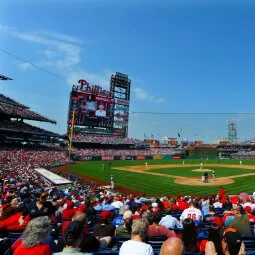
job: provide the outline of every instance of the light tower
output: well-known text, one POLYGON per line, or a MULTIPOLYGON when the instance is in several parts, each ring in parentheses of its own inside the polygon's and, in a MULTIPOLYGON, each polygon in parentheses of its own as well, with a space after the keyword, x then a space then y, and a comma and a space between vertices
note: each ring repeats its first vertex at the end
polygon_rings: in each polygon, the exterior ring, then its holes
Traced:
POLYGON ((229 120, 228 123, 228 139, 230 144, 234 144, 237 143, 238 138, 237 137, 237 122, 233 120, 229 120))

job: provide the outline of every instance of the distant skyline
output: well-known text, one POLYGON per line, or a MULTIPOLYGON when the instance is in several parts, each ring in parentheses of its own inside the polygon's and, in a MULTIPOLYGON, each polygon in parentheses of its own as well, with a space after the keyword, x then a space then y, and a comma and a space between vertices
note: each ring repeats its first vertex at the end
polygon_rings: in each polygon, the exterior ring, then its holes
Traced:
POLYGON ((140 138, 153 134, 154 138, 166 136, 175 137, 181 132, 181 138, 190 140, 201 139, 212 142, 218 139, 227 137, 227 120, 233 119, 238 121, 238 136, 242 140, 253 137, 255 129, 255 116, 251 114, 239 114, 243 112, 250 113, 255 112, 253 95, 255 91, 255 50, 255 35, 253 31, 255 24, 255 2, 246 0, 241 1, 227 1, 151 0, 124 1, 110 0, 24 0, 0 1, 0 48, 26 60, 56 75, 51 75, 36 68, 27 62, 16 59, 0 50, 0 74, 13 78, 13 81, 0 81, 0 92, 31 107, 31 109, 57 121, 57 125, 35 123, 33 124, 62 134, 66 132, 67 112, 71 87, 81 78, 109 89, 111 73, 120 72, 128 74, 131 80, 131 95, 129 136, 140 138), (132 112, 207 112, 211 113, 236 112, 236 115, 178 115, 132 114, 132 112))

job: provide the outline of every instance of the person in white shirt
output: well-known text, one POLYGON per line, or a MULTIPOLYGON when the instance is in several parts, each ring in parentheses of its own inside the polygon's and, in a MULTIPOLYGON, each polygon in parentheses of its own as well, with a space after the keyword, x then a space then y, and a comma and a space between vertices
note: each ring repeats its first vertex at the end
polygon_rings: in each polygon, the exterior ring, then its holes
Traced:
POLYGON ((146 255, 152 255, 154 254, 153 249, 151 245, 145 243, 146 234, 148 230, 149 226, 149 224, 146 220, 142 219, 135 220, 132 226, 131 236, 131 240, 124 242, 121 247, 119 253, 119 255, 146 255))
POLYGON ((120 200, 116 199, 115 198, 114 202, 113 202, 110 204, 116 208, 116 209, 120 209, 123 205, 123 204, 120 200))
POLYGON ((182 213, 180 217, 180 221, 182 222, 186 219, 188 218, 193 220, 194 221, 200 221, 198 222, 202 221, 202 214, 200 210, 196 208, 195 207, 194 203, 192 202, 189 203, 189 208, 185 209, 182 213))
POLYGON ((171 208, 168 208, 165 210, 166 216, 162 217, 161 222, 160 220, 159 225, 162 225, 168 228, 168 229, 172 228, 170 229, 182 228, 182 224, 174 217, 172 216, 172 212, 171 208))
POLYGON ((215 201, 214 205, 213 203, 214 208, 222 208, 222 203, 220 203, 218 198, 216 198, 215 201))

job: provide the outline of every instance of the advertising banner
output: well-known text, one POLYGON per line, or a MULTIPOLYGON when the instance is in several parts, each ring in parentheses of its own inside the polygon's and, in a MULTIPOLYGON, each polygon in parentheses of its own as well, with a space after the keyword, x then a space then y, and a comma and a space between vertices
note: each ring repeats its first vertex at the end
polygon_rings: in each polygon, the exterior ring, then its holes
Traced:
POLYGON ((120 99, 115 99, 115 102, 116 104, 129 105, 129 101, 128 100, 120 99))
POLYGON ((102 160, 114 160, 114 156, 102 156, 102 160))
POLYGON ((153 158, 153 156, 146 156, 147 161, 148 160, 152 160, 153 158))
POLYGON ((178 155, 179 156, 175 155, 174 154, 173 159, 176 160, 177 160, 182 158, 178 155))
POLYGON ((101 157, 99 156, 83 156, 85 157, 81 157, 78 159, 85 161, 92 161, 101 160, 101 157))
POLYGON ((162 158, 162 155, 154 155, 153 158, 153 160, 162 160, 163 156, 162 158))
POLYGON ((119 158, 122 160, 136 160, 136 156, 124 156, 124 155, 119 158))
POLYGON ((172 160, 173 158, 173 156, 171 155, 164 155, 163 158, 163 160, 172 160))
POLYGON ((138 160, 145 160, 147 158, 143 155, 139 155, 135 158, 138 160))

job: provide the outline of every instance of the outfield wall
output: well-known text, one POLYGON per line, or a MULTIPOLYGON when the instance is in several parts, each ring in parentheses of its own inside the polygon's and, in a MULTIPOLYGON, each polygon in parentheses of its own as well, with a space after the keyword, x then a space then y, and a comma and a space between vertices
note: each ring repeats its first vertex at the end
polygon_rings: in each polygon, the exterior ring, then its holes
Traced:
POLYGON ((93 156, 77 157, 74 155, 72 155, 72 158, 77 161, 101 161, 99 160, 105 161, 124 160, 176 160, 184 158, 186 158, 182 155, 156 155, 148 156, 140 155, 136 156, 132 155, 122 156, 93 156))

